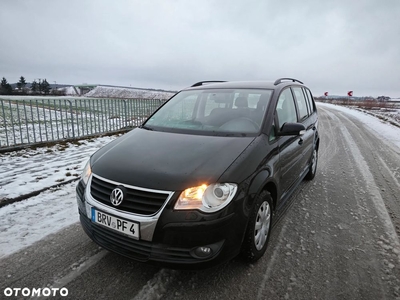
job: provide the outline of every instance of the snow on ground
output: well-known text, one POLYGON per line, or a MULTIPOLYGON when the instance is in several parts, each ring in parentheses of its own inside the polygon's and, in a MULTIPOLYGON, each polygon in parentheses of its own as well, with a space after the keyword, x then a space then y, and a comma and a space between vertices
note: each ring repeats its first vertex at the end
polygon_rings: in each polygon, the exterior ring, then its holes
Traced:
POLYGON ((48 148, 39 148, 35 150, 29 149, 2 154, 0 154, 0 163, 1 167, 0 178, 0 202, 5 199, 13 198, 46 188, 79 177, 82 169, 92 153, 117 137, 115 136, 109 136, 88 140, 84 140, 74 143, 59 144, 48 148))
POLYGON ((0 208, 0 218, 3 222, 0 222, 0 258, 17 251, 30 245, 48 235, 56 232, 65 227, 78 221, 78 210, 76 202, 75 191, 76 182, 74 182, 57 189, 51 189, 46 191, 35 197, 0 208))
MULTIPOLYGON (((364 125, 368 127, 379 137, 385 140, 385 141, 393 144, 400 148, 400 127, 395 126, 383 120, 377 118, 371 115, 367 112, 362 111, 345 107, 338 105, 323 103, 318 102, 317 105, 322 107, 327 106, 332 107, 337 110, 341 111, 353 116, 361 121, 364 125)), ((390 119, 390 115, 386 115, 389 121, 396 123, 395 119, 390 119)))
MULTIPOLYGON (((0 198, 10 198, 18 196, 53 185, 59 182, 78 177, 90 155, 102 146, 116 138, 116 136, 96 138, 90 141, 79 141, 80 145, 75 144, 59 145, 53 147, 0 154, 0 198)), ((76 181, 65 185, 57 189, 49 190, 29 199, 0 208, 0 258, 24 248, 52 233, 56 232, 64 227, 77 221, 78 216, 75 192, 76 181)), ((358 119, 368 127, 379 137, 384 139, 400 149, 400 128, 394 126, 367 114, 356 110, 330 104, 317 103, 319 107, 330 106, 347 113, 358 119)))
MULTIPOLYGON (((0 200, 6 198, 12 198, 23 195, 70 180, 72 178, 78 178, 84 166, 92 153, 101 147, 115 139, 117 135, 108 137, 100 137, 95 139, 79 141, 79 145, 69 143, 46 148, 39 148, 35 150, 25 150, 3 154, 0 154, 0 200)), ((56 188, 49 189, 34 197, 0 208, 0 254, 0 258, 17 251, 38 241, 44 237, 78 221, 78 213, 75 193, 76 181, 56 188)))

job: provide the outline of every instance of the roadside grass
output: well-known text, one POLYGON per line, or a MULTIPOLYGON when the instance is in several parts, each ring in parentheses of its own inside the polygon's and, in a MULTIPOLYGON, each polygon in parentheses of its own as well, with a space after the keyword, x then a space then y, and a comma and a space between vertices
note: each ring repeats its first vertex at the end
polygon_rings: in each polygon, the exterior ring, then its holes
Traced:
POLYGON ((318 98, 320 99, 316 99, 317 101, 325 103, 329 103, 334 104, 346 106, 353 106, 365 109, 370 109, 368 110, 385 108, 392 109, 400 109, 400 103, 388 101, 378 101, 366 99, 367 100, 352 100, 347 98, 327 99, 327 100, 318 98))

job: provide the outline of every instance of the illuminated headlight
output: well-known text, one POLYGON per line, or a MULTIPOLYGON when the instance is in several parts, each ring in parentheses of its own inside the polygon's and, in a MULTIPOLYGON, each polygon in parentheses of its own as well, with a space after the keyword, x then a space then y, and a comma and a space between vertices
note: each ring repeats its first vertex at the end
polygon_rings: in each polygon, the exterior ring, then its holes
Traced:
POLYGON ((87 183, 92 172, 91 173, 90 159, 85 166, 84 168, 81 176, 81 180, 83 181, 86 186, 87 184, 87 183))
POLYGON ((205 185, 189 188, 183 191, 180 195, 176 203, 174 208, 178 210, 183 210, 198 209, 204 212, 214 212, 219 210, 228 205, 235 195, 237 190, 237 185, 232 183, 216 183, 218 184, 205 185))

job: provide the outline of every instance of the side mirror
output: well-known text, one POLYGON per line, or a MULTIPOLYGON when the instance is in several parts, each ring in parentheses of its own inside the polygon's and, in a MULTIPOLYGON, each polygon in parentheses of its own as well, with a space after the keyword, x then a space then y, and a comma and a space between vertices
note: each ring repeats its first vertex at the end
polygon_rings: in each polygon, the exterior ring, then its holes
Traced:
POLYGON ((285 136, 298 135, 302 135, 305 133, 305 129, 306 130, 304 125, 300 123, 284 123, 280 130, 277 134, 279 136, 285 136))

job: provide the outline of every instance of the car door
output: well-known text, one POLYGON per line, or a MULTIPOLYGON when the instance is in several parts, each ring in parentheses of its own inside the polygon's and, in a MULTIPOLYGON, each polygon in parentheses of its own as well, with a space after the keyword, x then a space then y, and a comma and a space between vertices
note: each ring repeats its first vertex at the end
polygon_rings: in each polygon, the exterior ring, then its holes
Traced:
POLYGON ((302 87, 292 87, 292 90, 295 97, 295 101, 298 115, 299 119, 299 123, 301 123, 305 126, 306 130, 304 134, 300 138, 300 142, 302 143, 301 154, 302 155, 300 163, 300 174, 308 168, 310 160, 312 154, 314 137, 314 123, 312 122, 312 118, 309 118, 310 114, 310 110, 308 107, 306 96, 302 87))
MULTIPOLYGON (((280 173, 279 178, 282 195, 283 197, 300 175, 301 169, 300 165, 302 156, 303 143, 300 136, 281 136, 278 141, 279 145, 279 171, 280 173)), ((297 123, 298 117, 293 95, 290 88, 286 88, 281 93, 278 99, 276 111, 277 121, 279 130, 282 127, 284 123, 297 123)))

